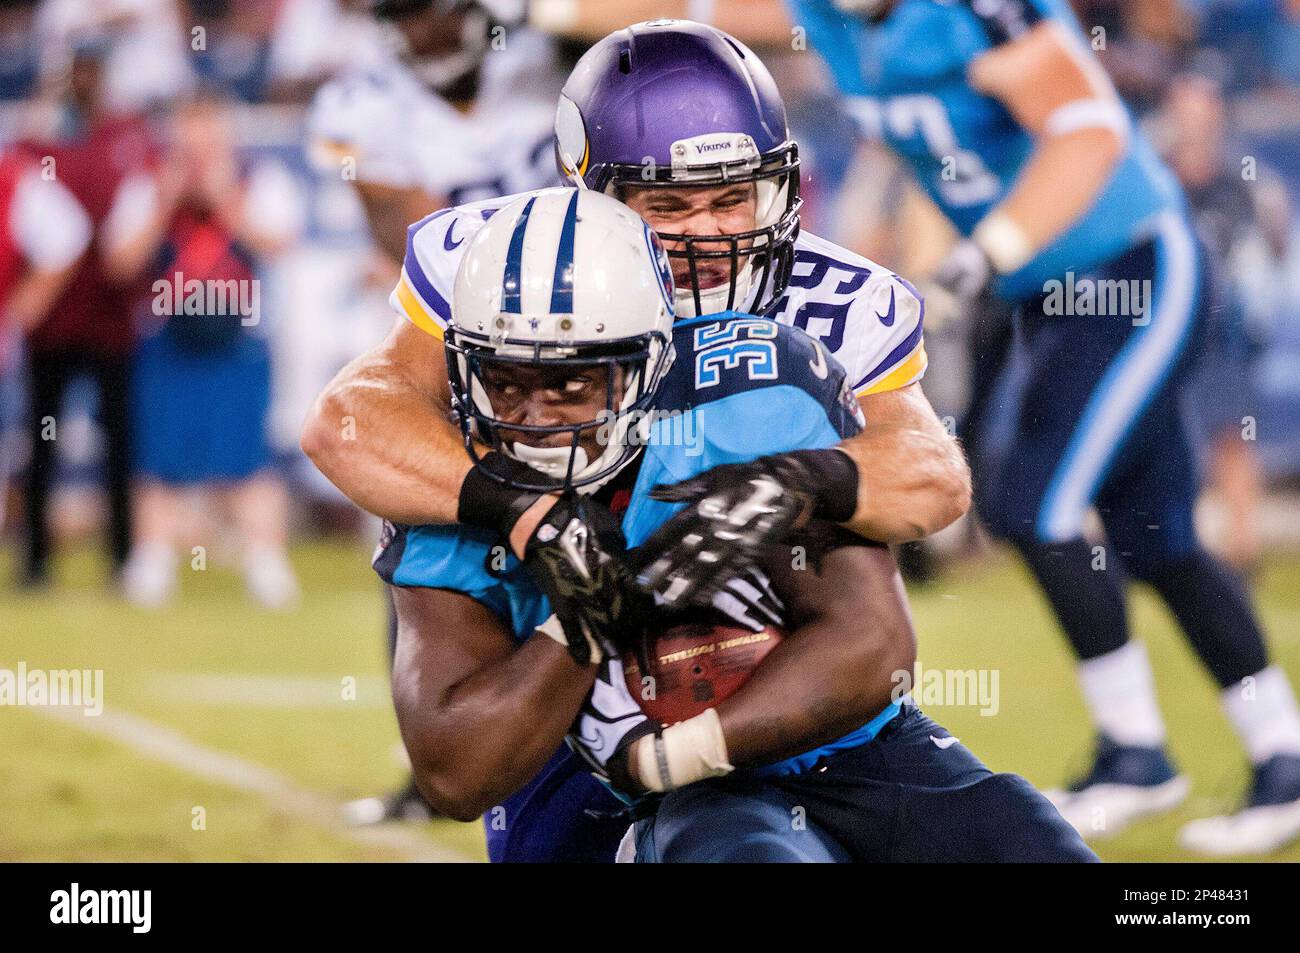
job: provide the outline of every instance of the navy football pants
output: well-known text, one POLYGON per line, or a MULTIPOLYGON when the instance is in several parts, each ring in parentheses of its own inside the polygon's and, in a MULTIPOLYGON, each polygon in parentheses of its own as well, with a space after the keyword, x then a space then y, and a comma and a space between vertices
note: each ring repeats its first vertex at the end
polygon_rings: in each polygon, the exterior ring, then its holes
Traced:
POLYGON ((1074 281, 1078 289, 1113 280, 1150 293, 1146 314, 1127 312, 1100 314, 1048 314, 1053 299, 1043 296, 1022 304, 1019 315, 1020 351, 1013 365, 1019 383, 1012 408, 1015 434, 994 465, 977 475, 976 499, 981 517, 994 533, 1013 542, 1060 543, 1081 537, 1087 512, 1095 504, 1110 538, 1135 573, 1158 563, 1178 560, 1196 548, 1191 516, 1197 488, 1194 459, 1180 408, 1181 385, 1201 339, 1200 272, 1196 240, 1181 220, 1168 220, 1156 238, 1074 281))
POLYGON ((867 745, 831 756, 805 774, 765 778, 743 772, 693 785, 665 796, 655 816, 637 823, 637 862, 1095 862, 1096 856, 1046 799, 1019 776, 993 773, 956 739, 908 702, 900 713, 867 745))
POLYGON ((1162 218, 1155 237, 1091 273, 1075 278, 1074 289, 1094 290, 1097 305, 1115 288, 1128 293, 1128 309, 1120 297, 1102 307, 1059 313, 1049 295, 1022 304, 1019 314, 1020 345, 1009 370, 1020 384, 1013 405, 1013 437, 990 467, 988 457, 977 461, 974 483, 977 509, 991 531, 1017 546, 1046 594, 1077 656, 1084 661, 1121 648, 1129 637, 1124 589, 1127 575, 1151 584, 1167 603, 1202 661, 1222 688, 1234 684, 1268 665, 1263 637, 1242 585, 1198 544, 1192 519, 1198 484, 1194 455, 1181 405, 1185 380, 1206 335, 1199 248, 1187 225, 1175 216, 1162 218), (1086 513, 1095 505, 1111 545, 1096 554, 1082 536, 1086 513), (1133 308, 1135 289, 1146 310, 1133 308))

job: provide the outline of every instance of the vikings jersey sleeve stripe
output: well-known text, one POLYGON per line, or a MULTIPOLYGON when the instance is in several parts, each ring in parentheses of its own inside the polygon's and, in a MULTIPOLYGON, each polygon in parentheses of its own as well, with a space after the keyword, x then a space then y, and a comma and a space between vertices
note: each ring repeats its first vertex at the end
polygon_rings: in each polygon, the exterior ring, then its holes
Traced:
POLYGON ((390 304, 416 326, 440 340, 444 338, 444 328, 447 321, 447 317, 442 317, 441 323, 423 303, 420 297, 414 290, 404 268, 399 282, 390 298, 390 304))
POLYGON ((900 364, 887 374, 868 386, 854 389, 857 396, 862 396, 894 390, 907 386, 921 379, 928 365, 923 339, 918 344, 915 350, 900 364))
POLYGON ((923 323, 919 319, 910 333, 853 386, 853 390, 859 393, 865 388, 871 388, 912 359, 918 352, 923 354, 923 323))

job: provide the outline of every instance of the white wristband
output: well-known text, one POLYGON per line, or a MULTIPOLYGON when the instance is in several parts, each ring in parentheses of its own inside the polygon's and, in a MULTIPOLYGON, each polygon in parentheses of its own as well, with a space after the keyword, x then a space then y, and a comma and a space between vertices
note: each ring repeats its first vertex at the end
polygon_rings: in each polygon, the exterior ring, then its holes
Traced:
POLYGON ((1122 139, 1127 137, 1129 129, 1128 115, 1119 101, 1101 98, 1073 100, 1058 107, 1047 116, 1044 128, 1047 135, 1055 137, 1086 129, 1106 129, 1115 133, 1122 139))
POLYGON ((658 736, 648 735, 637 740, 633 754, 637 776, 641 784, 651 791, 666 792, 707 778, 721 776, 735 770, 729 762, 720 720, 715 709, 708 709, 698 715, 668 727, 658 736))
POLYGON ((1033 258, 1034 248, 1024 229, 1005 213, 995 210, 987 215, 977 226, 971 236, 973 240, 987 256, 989 260, 1000 274, 1007 274, 1017 270, 1033 258))
MULTIPOLYGON (((536 627, 536 631, 543 633, 557 642, 567 650, 569 646, 568 640, 562 626, 559 622, 557 615, 553 614, 542 623, 536 627)), ((585 633, 590 649, 590 664, 598 664, 604 660, 605 654, 599 642, 588 633, 585 633)))

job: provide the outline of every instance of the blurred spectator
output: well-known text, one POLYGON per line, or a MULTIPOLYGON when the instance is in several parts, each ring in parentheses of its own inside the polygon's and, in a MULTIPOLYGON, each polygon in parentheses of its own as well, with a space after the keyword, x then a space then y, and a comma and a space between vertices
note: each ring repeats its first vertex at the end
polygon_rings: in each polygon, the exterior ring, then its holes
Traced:
MULTIPOLYGON (((104 273, 98 234, 46 318, 28 329, 30 462, 26 490, 28 540, 23 580, 37 586, 48 579, 49 534, 47 504, 56 469, 57 426, 65 392, 76 375, 93 376, 99 395, 98 417, 106 440, 106 474, 110 513, 109 546, 114 568, 123 566, 130 546, 130 518, 128 493, 129 447, 127 407, 129 360, 133 341, 127 297, 104 273)), ((103 59, 108 50, 104 44, 92 43, 75 48, 67 76, 61 137, 57 141, 24 143, 24 149, 71 191, 97 229, 108 213, 119 182, 131 171, 148 161, 152 143, 143 124, 135 118, 109 115, 103 97, 103 59)))
MULTIPOLYGON (((1207 469, 1209 490, 1223 508, 1225 521, 1218 545, 1225 558, 1241 571, 1251 568, 1259 558, 1259 532, 1255 519, 1262 493, 1262 476, 1255 449, 1254 428, 1242 429, 1259 414, 1260 396, 1256 385, 1256 364, 1265 344, 1246 322, 1238 287, 1228 266, 1245 241, 1255 234, 1264 234, 1261 199, 1279 191, 1264 184, 1276 178, 1253 162, 1246 166, 1229 154, 1227 109, 1220 88, 1209 78, 1186 75, 1173 80, 1156 128, 1167 160, 1182 184, 1198 230, 1209 251, 1210 286, 1216 294, 1203 361, 1193 390, 1196 413, 1209 438, 1207 469)), ((1268 237, 1281 259, 1288 236, 1285 228, 1268 237)))
MULTIPOLYGON (((344 67, 372 61, 377 41, 373 21, 363 10, 351 14, 335 0, 184 0, 182 7, 190 34, 189 59, 196 76, 208 87, 220 87, 244 102, 287 101, 307 102, 316 85, 344 67)), ((353 7, 363 0, 353 0, 353 7)))
POLYGON ((269 60, 270 87, 267 96, 276 101, 307 102, 321 82, 349 68, 378 61, 382 54, 382 44, 376 22, 369 12, 369 0, 282 0, 272 39, 269 60))
POLYGON ((1300 81, 1300 51, 1296 49, 1300 36, 1300 4, 1293 0, 1182 0, 1198 22, 1199 46, 1194 65, 1197 71, 1211 75, 1232 95, 1253 90, 1300 81))
MULTIPOLYGON (((14 152, 0 152, 0 382, 4 379, 13 363, 14 335, 39 324, 66 285, 77 261, 91 243, 91 223, 74 196, 57 179, 41 177, 38 165, 14 152)), ((7 486, 8 462, 4 458, 6 445, 0 440, 0 531, 4 526, 8 495, 7 486)))
POLYGON ((262 101, 268 84, 271 35, 278 4, 261 0, 187 0, 183 4, 193 40, 188 44, 191 67, 206 86, 219 86, 246 102, 262 101))
POLYGON ((1195 33, 1195 21, 1182 0, 1071 0, 1081 22, 1086 40, 1091 44, 1122 97, 1135 112, 1143 113, 1159 103, 1168 79, 1184 62, 1195 33))
POLYGON ((184 531, 184 487, 201 486, 217 491, 228 506, 243 543, 243 568, 248 591, 263 605, 280 609, 296 600, 299 588, 287 558, 287 499, 281 480, 271 471, 266 429, 271 380, 269 345, 261 331, 261 298, 256 258, 277 253, 293 238, 298 223, 276 198, 237 167, 232 120, 223 102, 201 97, 179 108, 173 118, 171 147, 160 171, 124 182, 105 228, 108 258, 115 275, 124 280, 144 278, 150 283, 152 313, 163 320, 140 346, 132 398, 139 475, 137 538, 122 581, 126 597, 137 604, 158 605, 168 600, 176 588, 177 548, 184 531))
POLYGON ((55 79, 66 69, 68 52, 92 37, 99 37, 108 45, 104 66, 104 109, 114 113, 137 113, 163 102, 190 88, 192 81, 185 54, 189 38, 183 31, 174 0, 42 0, 34 26, 41 49, 41 75, 47 81, 55 79))

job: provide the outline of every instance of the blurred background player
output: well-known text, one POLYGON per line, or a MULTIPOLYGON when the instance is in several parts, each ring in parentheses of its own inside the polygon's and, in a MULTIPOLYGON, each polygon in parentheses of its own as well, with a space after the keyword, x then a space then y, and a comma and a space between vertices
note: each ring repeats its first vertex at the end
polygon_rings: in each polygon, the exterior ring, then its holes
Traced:
POLYGON ((1234 816, 1199 821, 1183 831, 1185 844, 1204 851, 1270 851, 1300 835, 1300 715, 1284 671, 1269 664, 1262 633, 1240 581, 1199 545, 1193 524, 1197 468, 1181 408, 1182 390, 1202 335, 1207 301, 1202 259, 1177 184, 1138 130, 1087 46, 1071 9, 1057 0, 940 3, 935 0, 792 0, 790 7, 829 66, 866 134, 884 140, 908 162, 922 186, 964 237, 935 272, 935 283, 967 302, 986 290, 1017 305, 1024 363, 1015 394, 1011 440, 995 462, 976 460, 976 505, 988 527, 1017 546, 1046 594, 1079 659, 1079 680, 1099 734, 1093 769, 1056 797, 1066 817, 1082 831, 1114 833, 1139 816, 1176 807, 1189 790, 1165 754, 1165 732, 1145 652, 1129 635, 1123 572, 1154 587, 1223 691, 1223 704, 1250 757, 1255 773, 1244 811, 1234 816), (1080 312, 1048 296, 1053 282, 1074 288, 1076 271, 1084 286, 1123 285, 1132 298, 1080 312), (1095 504, 1114 551, 1109 569, 1084 536, 1085 518, 1095 504))
POLYGON ((554 97, 561 82, 550 42, 538 33, 519 28, 524 6, 510 0, 372 0, 371 9, 383 26, 384 52, 321 88, 312 107, 311 133, 319 164, 352 181, 365 206, 373 237, 395 263, 405 256, 407 226, 439 208, 540 187, 556 180, 551 145, 554 97))
POLYGON ((270 352, 263 327, 258 259, 277 255, 296 237, 298 215, 274 176, 240 170, 233 148, 233 122, 221 97, 199 97, 178 106, 171 121, 168 151, 156 173, 137 173, 122 183, 103 228, 106 269, 117 282, 139 288, 146 333, 136 355, 132 401, 137 484, 135 541, 122 578, 125 598, 141 606, 158 607, 175 595, 180 548, 193 528, 189 489, 205 489, 218 495, 238 531, 241 564, 247 589, 258 602, 270 608, 285 608, 297 599, 298 585, 287 555, 288 505, 283 483, 270 467, 267 425, 271 384, 270 352), (198 307, 189 306, 190 282, 197 282, 205 297, 198 307))
MULTIPOLYGON (((320 168, 351 182, 363 204, 372 238, 389 260, 391 285, 406 253, 408 227, 437 209, 549 185, 557 179, 552 149, 554 100, 561 82, 550 40, 522 26, 524 6, 512 0, 370 0, 370 9, 381 25, 380 51, 318 90, 309 120, 315 159, 320 168)), ((390 796, 361 799, 348 806, 348 819, 359 824, 429 816, 428 808, 412 783, 390 796)), ((390 607, 389 646, 395 645, 395 617, 390 607)))

